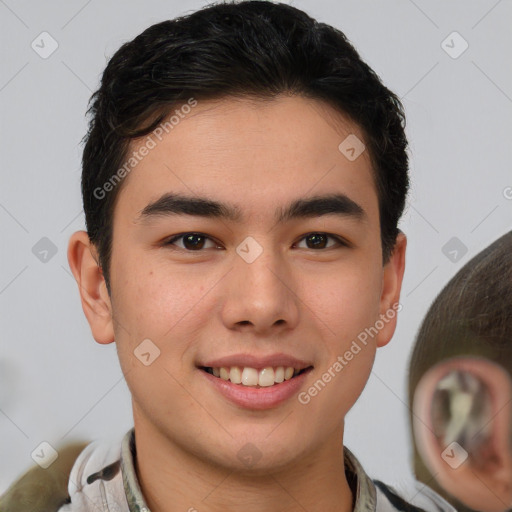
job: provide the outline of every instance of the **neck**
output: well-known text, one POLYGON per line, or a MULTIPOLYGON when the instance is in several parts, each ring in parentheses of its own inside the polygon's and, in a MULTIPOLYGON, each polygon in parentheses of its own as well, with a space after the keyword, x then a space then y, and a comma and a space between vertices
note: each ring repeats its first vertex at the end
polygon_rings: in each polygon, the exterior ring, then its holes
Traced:
POLYGON ((151 512, 237 512, 242 504, 245 512, 294 512, 298 510, 351 512, 353 508, 353 497, 345 475, 342 434, 335 432, 310 454, 290 461, 287 465, 276 470, 269 469, 258 472, 222 466, 184 450, 145 422, 135 423, 137 457, 135 467, 140 487, 151 512))

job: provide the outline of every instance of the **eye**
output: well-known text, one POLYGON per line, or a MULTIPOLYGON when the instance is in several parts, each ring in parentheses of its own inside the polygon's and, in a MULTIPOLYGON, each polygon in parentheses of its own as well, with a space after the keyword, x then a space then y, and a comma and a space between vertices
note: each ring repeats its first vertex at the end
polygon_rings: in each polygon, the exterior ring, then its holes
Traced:
POLYGON ((218 247, 218 244, 214 243, 211 238, 201 233, 191 232, 193 233, 185 233, 177 235, 168 240, 163 244, 166 246, 170 245, 174 245, 178 240, 183 239, 183 246, 177 246, 182 249, 193 251, 198 251, 205 248, 205 240, 210 240, 213 244, 214 247, 218 247))
MULTIPOLYGON (((209 247, 205 247, 207 241, 211 241, 213 249, 220 246, 210 237, 204 234, 195 232, 190 232, 176 235, 169 239, 164 244, 164 246, 176 246, 189 252, 198 252, 209 247), (176 242, 181 240, 183 245, 176 245, 176 242)), ((338 246, 349 246, 344 240, 337 236, 331 234, 320 232, 313 232, 307 234, 300 239, 299 241, 306 240, 307 248, 316 250, 321 249, 328 249, 338 246), (327 239, 335 240, 335 244, 327 245, 327 239)))
POLYGON ((300 240, 306 240, 306 243, 311 242, 311 246, 306 248, 318 249, 331 248, 333 247, 333 245, 329 246, 326 246, 326 240, 329 239, 335 240, 334 247, 339 246, 347 246, 349 245, 339 237, 327 233, 319 232, 315 232, 307 234, 300 240))

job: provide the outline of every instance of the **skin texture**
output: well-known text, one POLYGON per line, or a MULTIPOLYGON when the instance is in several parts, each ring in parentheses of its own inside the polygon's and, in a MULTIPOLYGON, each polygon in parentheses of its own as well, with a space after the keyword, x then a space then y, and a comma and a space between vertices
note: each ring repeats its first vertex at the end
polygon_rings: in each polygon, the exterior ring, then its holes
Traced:
POLYGON ((268 410, 249 410, 230 403, 211 386, 196 365, 199 361, 240 353, 260 356, 280 352, 308 361, 314 367, 301 391, 312 385, 348 348, 357 335, 398 303, 405 263, 406 237, 400 232, 391 261, 382 266, 378 200, 367 150, 351 162, 337 148, 350 133, 364 140, 359 128, 324 103, 295 96, 266 101, 229 98, 217 101, 203 101, 151 150, 124 182, 115 209, 111 271, 112 297, 108 295, 97 261, 97 254, 84 231, 72 235, 67 256, 80 290, 83 308, 97 343, 116 342, 121 366, 132 395, 137 451, 137 471, 143 493, 152 512, 182 511, 194 507, 201 512, 235 510, 243 503, 246 512, 308 510, 351 510, 353 499, 343 469, 344 418, 361 393, 369 376, 377 348, 388 343, 396 327, 396 316, 305 406, 294 397, 268 410), (141 210, 166 191, 202 196, 238 205, 244 216, 241 222, 185 216, 162 216, 149 222, 138 219, 141 210), (295 199, 335 192, 345 193, 366 211, 365 221, 331 215, 276 224, 273 213, 295 199), (236 247, 249 235, 263 247, 263 253, 250 265, 236 253, 236 247), (170 236, 198 231, 209 236, 200 251, 185 248, 183 239, 165 247, 170 236), (160 356, 149 366, 142 365, 133 351, 147 337, 160 349, 160 356), (335 239, 326 238, 327 248, 316 248, 305 236, 311 232, 336 234, 349 242, 349 246, 338 246, 335 239), (262 453, 259 461, 250 468, 237 457, 238 451, 250 441, 262 453))

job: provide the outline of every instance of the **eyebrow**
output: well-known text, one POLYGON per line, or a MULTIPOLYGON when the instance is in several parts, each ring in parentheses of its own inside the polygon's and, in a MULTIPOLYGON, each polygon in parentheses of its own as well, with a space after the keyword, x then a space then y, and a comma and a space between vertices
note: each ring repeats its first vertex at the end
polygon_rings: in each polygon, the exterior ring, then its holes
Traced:
MULTIPOLYGON (((159 198, 142 209, 136 221, 148 221, 154 218, 165 216, 184 215, 223 219, 238 223, 244 218, 238 206, 221 202, 204 197, 189 196, 175 193, 165 193, 159 198)), ((359 221, 367 220, 367 214, 361 206, 346 195, 341 193, 332 194, 296 199, 284 208, 277 208, 275 214, 276 223, 281 223, 300 218, 313 218, 328 215, 335 215, 345 218, 352 218, 359 221)))

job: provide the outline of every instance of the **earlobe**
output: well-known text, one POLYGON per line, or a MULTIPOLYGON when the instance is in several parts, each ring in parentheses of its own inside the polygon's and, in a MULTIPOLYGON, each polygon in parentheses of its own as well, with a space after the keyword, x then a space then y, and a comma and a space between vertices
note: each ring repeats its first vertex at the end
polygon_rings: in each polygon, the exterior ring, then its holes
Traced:
POLYGON ((391 339, 396 329, 398 311, 401 309, 399 302, 401 289, 405 267, 405 258, 407 242, 406 235, 400 230, 396 239, 395 246, 389 260, 385 265, 383 269, 382 287, 380 305, 380 328, 376 338, 377 342, 377 347, 385 346, 391 339))
POLYGON ((98 343, 107 344, 114 341, 111 301, 106 286, 103 274, 98 262, 97 252, 85 231, 77 231, 70 237, 67 254, 70 267, 78 285, 83 311, 89 323, 93 336, 98 343))
POLYGON ((512 380, 506 371, 499 365, 487 359, 461 356, 443 361, 426 372, 416 387, 413 403, 413 430, 417 449, 425 465, 441 487, 450 495, 471 509, 486 512, 501 512, 509 509, 512 502, 512 454, 510 434, 512 417, 510 404, 512 397, 512 380))

